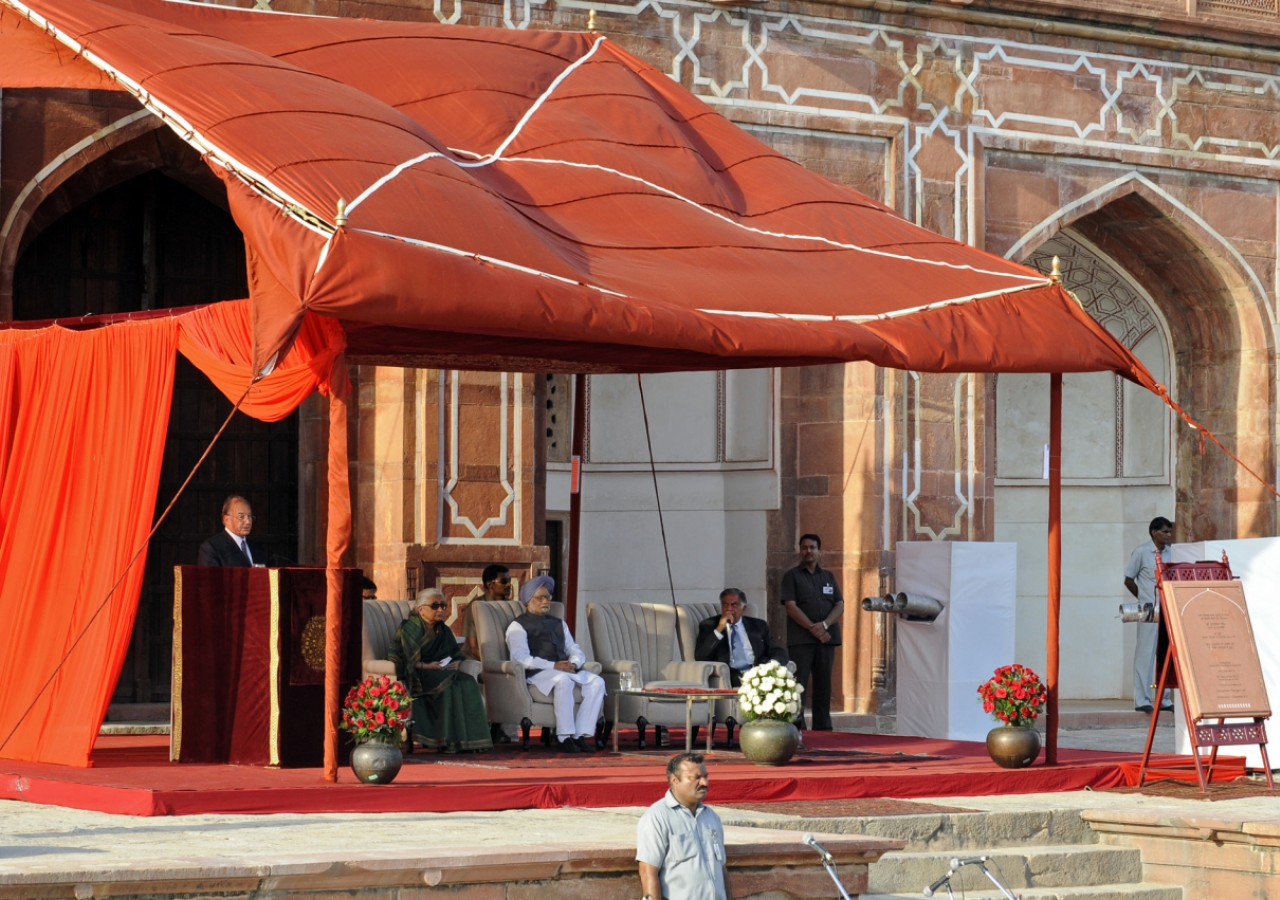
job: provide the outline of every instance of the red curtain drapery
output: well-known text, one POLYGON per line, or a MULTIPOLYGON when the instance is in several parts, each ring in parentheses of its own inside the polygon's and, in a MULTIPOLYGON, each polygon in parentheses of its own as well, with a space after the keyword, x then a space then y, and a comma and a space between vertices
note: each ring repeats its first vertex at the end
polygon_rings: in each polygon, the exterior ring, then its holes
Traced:
POLYGON ((0 757, 85 766, 126 654, 145 568, 145 540, 151 530, 173 387, 174 355, 180 350, 234 402, 244 397, 241 410, 260 419, 279 420, 316 389, 328 393, 335 369, 345 390, 346 378, 340 363, 344 340, 340 325, 312 315, 270 373, 252 384, 249 302, 239 301, 208 306, 180 316, 119 323, 84 332, 59 328, 0 330, 0 622, 0 752, 0 757))

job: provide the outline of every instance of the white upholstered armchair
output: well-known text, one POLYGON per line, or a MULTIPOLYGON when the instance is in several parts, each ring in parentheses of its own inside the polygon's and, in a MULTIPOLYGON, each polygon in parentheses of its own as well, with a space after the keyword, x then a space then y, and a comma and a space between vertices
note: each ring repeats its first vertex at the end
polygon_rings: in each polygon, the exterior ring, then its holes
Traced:
MULTIPOLYGON (((396 676, 395 664, 385 659, 398 627, 416 610, 417 600, 365 600, 363 604, 362 676, 380 675, 396 676)), ((481 666, 476 661, 462 660, 460 670, 477 678, 481 677, 481 666)))
MULTIPOLYGON (((535 725, 554 730, 556 722, 552 698, 529 683, 524 668, 510 660, 505 635, 509 624, 525 610, 518 601, 491 601, 477 600, 472 602, 471 611, 475 623, 483 674, 482 679, 490 721, 503 724, 520 724, 523 750, 528 750, 530 729, 535 725)), ((548 613, 563 619, 563 604, 553 602, 548 613)), ((602 671, 599 663, 587 662, 582 669, 598 674, 602 671)), ((575 688, 575 704, 581 702, 581 688, 575 688)))
MULTIPOLYGON (((719 664, 681 659, 676 634, 676 613, 669 604, 622 603, 618 604, 587 604, 587 615, 594 654, 600 662, 609 691, 617 691, 622 672, 634 673, 637 684, 649 688, 672 687, 712 687, 719 664)), ((670 700, 625 696, 620 699, 617 728, 621 722, 636 722, 640 748, 645 747, 645 729, 651 723, 661 744, 661 728, 685 725, 686 701, 677 695, 670 700)), ((703 701, 694 704, 693 721, 706 721, 707 709, 703 701)), ((613 704, 606 702, 605 718, 613 717, 613 704)), ((727 667, 723 677, 727 684, 727 667)))

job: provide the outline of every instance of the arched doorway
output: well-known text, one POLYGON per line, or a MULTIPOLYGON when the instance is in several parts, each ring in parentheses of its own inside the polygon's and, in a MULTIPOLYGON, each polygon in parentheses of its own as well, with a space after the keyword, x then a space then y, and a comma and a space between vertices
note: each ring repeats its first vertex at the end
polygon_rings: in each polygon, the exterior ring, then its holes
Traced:
MULTIPOLYGON (((1093 316, 1136 353, 1192 417, 1204 423, 1255 471, 1273 472, 1273 353, 1254 278, 1232 247, 1151 182, 1141 179, 1093 205, 1074 221, 1045 222, 1036 230, 1051 235, 1023 260, 1047 273, 1054 254, 1062 259, 1065 284, 1093 316)), ((1146 525, 1156 514, 1174 518, 1179 541, 1272 534, 1275 508, 1268 494, 1214 447, 1202 453, 1198 433, 1182 424, 1154 397, 1108 374, 1064 377, 1062 692, 1065 699, 1131 697, 1133 634, 1117 620, 1116 603, 1129 599, 1122 586, 1124 564, 1132 548, 1147 539, 1146 525)), ((1047 500, 1042 447, 1047 439, 1047 377, 1000 376, 997 383, 996 539, 1019 542, 1019 659, 1034 666, 1044 661, 1044 528, 1047 500)))
MULTIPOLYGON (((1160 399, 1109 372, 1064 375, 1063 540, 1064 554, 1061 676, 1065 697, 1076 699, 1130 696, 1134 632, 1116 621, 1116 606, 1128 554, 1155 515, 1173 516, 1175 506, 1171 416, 1160 399)), ((1014 540, 1019 546, 1018 658, 1036 667, 1044 657, 1046 565, 1044 531, 1047 509, 1044 448, 1048 439, 1048 375, 1000 375, 997 380, 996 540, 1014 540)), ((1053 256, 1061 258, 1064 284, 1100 322, 1164 383, 1170 382, 1172 347, 1166 323, 1148 294, 1123 269, 1075 231, 1068 228, 1041 246, 1026 263, 1048 273, 1053 256)))
MULTIPOLYGON (((153 132, 97 160, 71 177, 36 210, 22 238, 13 276, 13 317, 28 320, 188 306, 248 296, 243 240, 226 207, 224 191, 196 155, 166 132, 153 132)), ((170 698, 173 566, 194 563, 198 544, 218 529, 221 500, 230 492, 245 493, 259 517, 253 536, 273 558, 292 561, 298 554, 298 414, 275 424, 237 416, 147 549, 146 573, 131 645, 112 701, 119 703, 167 703, 170 698)), ((179 356, 156 512, 163 511, 232 407, 201 373, 179 356)))

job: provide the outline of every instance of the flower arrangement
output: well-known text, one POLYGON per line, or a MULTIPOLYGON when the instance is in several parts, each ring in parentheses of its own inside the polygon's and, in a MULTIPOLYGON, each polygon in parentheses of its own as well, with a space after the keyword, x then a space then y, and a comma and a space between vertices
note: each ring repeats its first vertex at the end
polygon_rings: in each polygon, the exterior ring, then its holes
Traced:
POLYGON ((1006 725, 1021 727, 1033 727, 1036 719, 1043 710, 1046 702, 1046 690, 1039 677, 1030 669, 1017 663, 996 669, 992 678, 978 688, 978 692, 982 698, 984 710, 1006 725))
POLYGON ((346 697, 343 706, 340 728, 351 733, 356 745, 375 740, 394 743, 404 740, 406 727, 409 723, 412 702, 404 684, 385 675, 370 675, 361 683, 351 688, 346 697))
POLYGON ((789 722, 794 719, 800 707, 802 688, 787 668, 774 661, 769 661, 754 667, 743 675, 738 693, 738 709, 745 720, 772 719, 789 722))

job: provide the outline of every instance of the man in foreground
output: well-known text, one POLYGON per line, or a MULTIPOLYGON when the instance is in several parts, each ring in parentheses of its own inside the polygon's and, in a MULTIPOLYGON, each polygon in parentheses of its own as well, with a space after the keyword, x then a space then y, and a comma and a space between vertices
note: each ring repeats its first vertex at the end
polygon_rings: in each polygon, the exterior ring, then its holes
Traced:
MULTIPOLYGON (((1160 599, 1156 592, 1155 570, 1157 555, 1164 564, 1170 561, 1170 546, 1173 541, 1173 522, 1163 517, 1155 517, 1149 525, 1149 541, 1135 548, 1126 566, 1124 584, 1127 590, 1142 603, 1153 603, 1156 610, 1160 609, 1160 599)), ((1160 626, 1158 622, 1141 622, 1136 624, 1137 632, 1133 672, 1134 704, 1137 711, 1151 714, 1154 709, 1153 691, 1156 678, 1157 650, 1160 626)), ((1167 711, 1172 710, 1171 691, 1166 691, 1160 709, 1167 711)))
MULTIPOLYGON (((796 680, 810 699, 813 731, 832 730, 830 710, 835 649, 841 643, 839 625, 844 606, 841 590, 832 573, 820 567, 821 539, 817 534, 804 534, 799 541, 800 564, 783 575, 780 597, 788 616, 787 644, 790 657, 796 664, 796 680), (807 686, 812 675, 812 687, 807 686)), ((804 729, 803 709, 795 722, 798 728, 804 729)))
POLYGON ((682 752, 671 759, 667 768, 669 790, 663 798, 652 805, 640 819, 637 832, 637 859, 644 900, 730 900, 723 826, 717 814, 703 803, 708 790, 708 776, 702 755, 682 752))
POLYGON ((745 593, 737 588, 728 588, 720 593, 721 612, 720 616, 711 616, 701 621, 695 646, 695 660, 717 662, 729 665, 732 687, 740 686, 742 674, 761 662, 772 660, 784 666, 789 660, 786 651, 774 641, 766 620, 744 616, 747 603, 745 593))
POLYGON ((508 626, 506 637, 511 661, 525 668, 529 684, 551 698, 554 706, 559 751, 569 753, 596 751, 595 734, 605 695, 605 683, 600 676, 582 669, 586 662, 585 654, 574 640, 566 623, 548 613, 555 582, 549 575, 534 577, 520 588, 520 601, 527 609, 508 626), (575 688, 580 688, 582 699, 575 716, 575 688))
POLYGON ((224 530, 206 540, 199 548, 197 562, 201 566, 233 566, 246 567, 266 564, 266 555, 260 549, 250 544, 247 539, 252 529, 255 517, 247 500, 239 495, 230 495, 224 502, 222 509, 222 522, 224 530))

